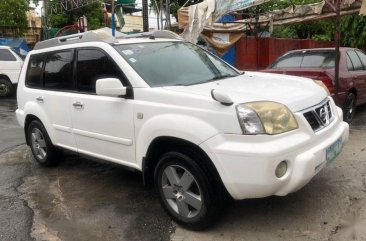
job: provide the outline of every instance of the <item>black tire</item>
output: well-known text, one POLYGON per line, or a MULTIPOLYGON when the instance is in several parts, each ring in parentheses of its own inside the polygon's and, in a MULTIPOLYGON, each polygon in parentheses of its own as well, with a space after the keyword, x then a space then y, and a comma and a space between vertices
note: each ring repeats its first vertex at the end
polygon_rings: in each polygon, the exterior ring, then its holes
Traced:
POLYGON ((216 185, 213 179, 209 177, 197 163, 187 155, 177 152, 168 152, 162 156, 155 169, 154 178, 155 187, 158 193, 160 202, 165 210, 172 219, 179 224, 189 229, 196 230, 202 230, 213 224, 217 220, 221 213, 223 205, 223 196, 216 185))
POLYGON ((351 123, 354 118, 356 111, 356 97, 354 93, 349 93, 346 98, 345 101, 343 109, 343 120, 348 123, 351 123))
POLYGON ((8 80, 4 79, 0 79, 0 97, 7 97, 12 96, 14 91, 13 84, 8 80))
POLYGON ((42 123, 37 120, 33 120, 30 124, 27 131, 28 139, 31 151, 35 160, 41 165, 46 167, 50 167, 55 166, 58 164, 61 152, 54 147, 42 123))

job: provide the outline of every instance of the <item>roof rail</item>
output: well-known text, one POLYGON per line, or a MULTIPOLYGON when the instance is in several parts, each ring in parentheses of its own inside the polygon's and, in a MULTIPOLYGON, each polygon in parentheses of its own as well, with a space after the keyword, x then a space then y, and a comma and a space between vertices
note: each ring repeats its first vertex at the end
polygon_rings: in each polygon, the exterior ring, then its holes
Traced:
POLYGON ((114 43, 119 42, 112 35, 103 31, 93 30, 95 31, 89 31, 82 33, 70 35, 54 38, 36 43, 34 50, 37 50, 45 48, 53 47, 57 46, 70 44, 77 43, 92 42, 96 41, 110 43, 114 43))
POLYGON ((172 39, 183 40, 183 38, 177 34, 171 31, 165 30, 156 30, 152 32, 145 32, 133 34, 125 35, 127 36, 121 38, 144 38, 148 37, 153 38, 165 38, 172 39))

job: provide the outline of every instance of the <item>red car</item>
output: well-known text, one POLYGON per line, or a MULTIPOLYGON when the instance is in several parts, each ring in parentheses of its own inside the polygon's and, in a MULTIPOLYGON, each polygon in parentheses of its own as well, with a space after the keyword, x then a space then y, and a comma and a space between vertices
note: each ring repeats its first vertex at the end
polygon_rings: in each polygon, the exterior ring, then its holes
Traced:
MULTIPOLYGON (((273 64, 263 71, 267 72, 291 75, 307 77, 316 80, 320 80, 326 85, 335 100, 335 48, 319 48, 317 49, 306 49, 289 51, 275 60, 273 64)), ((336 104, 342 108, 344 113, 344 121, 351 122, 355 114, 355 107, 366 102, 366 54, 359 49, 342 47, 340 50, 339 86, 338 97, 336 104)))

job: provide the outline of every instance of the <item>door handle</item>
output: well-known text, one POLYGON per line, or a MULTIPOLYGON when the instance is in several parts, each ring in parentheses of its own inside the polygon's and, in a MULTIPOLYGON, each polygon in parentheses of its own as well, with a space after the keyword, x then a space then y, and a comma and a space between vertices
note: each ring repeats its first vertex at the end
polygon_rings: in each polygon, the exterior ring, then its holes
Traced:
POLYGON ((77 101, 73 103, 74 108, 79 109, 83 109, 84 107, 84 106, 81 102, 77 101))
POLYGON ((44 98, 41 96, 37 97, 36 100, 40 103, 44 103, 44 98))

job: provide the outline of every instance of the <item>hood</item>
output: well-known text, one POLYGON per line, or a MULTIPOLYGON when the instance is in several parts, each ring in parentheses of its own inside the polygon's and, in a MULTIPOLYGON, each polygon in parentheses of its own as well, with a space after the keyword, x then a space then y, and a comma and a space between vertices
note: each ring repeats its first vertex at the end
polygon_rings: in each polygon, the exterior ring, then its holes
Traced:
POLYGON ((245 72, 245 74, 236 77, 224 79, 212 82, 189 86, 174 86, 164 87, 166 90, 182 92, 204 96, 212 99, 211 94, 211 89, 216 89, 226 93, 236 104, 257 101, 272 101, 284 104, 293 112, 299 111, 315 105, 319 103, 326 98, 327 94, 325 90, 316 84, 310 79, 299 77, 267 73, 251 72, 245 72))

